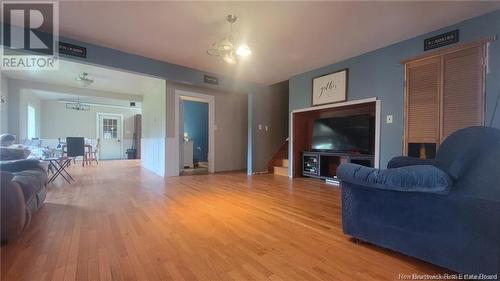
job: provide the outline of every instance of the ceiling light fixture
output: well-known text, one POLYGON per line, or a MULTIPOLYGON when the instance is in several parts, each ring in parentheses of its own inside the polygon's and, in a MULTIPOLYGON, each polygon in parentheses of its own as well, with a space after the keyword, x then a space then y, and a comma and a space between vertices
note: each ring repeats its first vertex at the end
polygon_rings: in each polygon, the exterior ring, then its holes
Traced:
POLYGON ((236 35, 233 31, 232 25, 236 22, 237 18, 235 15, 230 14, 225 18, 230 25, 230 32, 223 38, 213 43, 211 48, 207 49, 207 54, 211 56, 215 56, 222 57, 223 61, 229 64, 235 64, 239 61, 238 58, 242 58, 250 56, 252 52, 250 48, 247 44, 240 42, 236 39, 236 35))
POLYGON ((74 79, 77 81, 81 82, 82 86, 84 87, 88 87, 93 84, 94 80, 89 78, 89 74, 86 72, 84 72, 76 78, 74 79))
POLYGON ((77 102, 70 102, 66 103, 66 109, 74 110, 79 111, 88 111, 90 110, 90 106, 87 104, 80 103, 80 100, 78 96, 77 102))
MULTIPOLYGON (((59 103, 63 103, 67 104, 65 108, 70 109, 84 111, 88 108, 90 111, 90 107, 101 107, 114 108, 131 109, 130 105, 117 104, 120 102, 116 101, 118 103, 112 104, 107 103, 87 102, 80 102, 80 106, 77 106, 78 102, 73 101, 75 100, 67 99, 58 99, 57 102, 59 103), (79 107, 81 109, 77 109, 73 108, 74 107, 78 108, 79 107)), ((133 109, 141 109, 141 105, 137 104, 136 103, 136 107, 131 108, 133 109)))

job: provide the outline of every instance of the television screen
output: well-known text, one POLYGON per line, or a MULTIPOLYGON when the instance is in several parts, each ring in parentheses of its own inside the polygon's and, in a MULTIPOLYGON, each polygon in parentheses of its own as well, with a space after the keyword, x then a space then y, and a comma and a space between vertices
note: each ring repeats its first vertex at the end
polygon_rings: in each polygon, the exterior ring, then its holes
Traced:
POLYGON ((348 152, 371 153, 373 149, 374 123, 374 118, 369 115, 355 115, 353 116, 338 117, 330 118, 316 119, 313 124, 312 149, 317 151, 348 152))

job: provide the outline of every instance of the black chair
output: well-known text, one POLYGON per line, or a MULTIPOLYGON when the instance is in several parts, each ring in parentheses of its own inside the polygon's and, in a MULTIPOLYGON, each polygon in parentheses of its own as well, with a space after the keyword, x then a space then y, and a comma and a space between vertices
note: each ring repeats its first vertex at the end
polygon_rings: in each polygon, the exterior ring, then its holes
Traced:
POLYGON ((80 156, 82 156, 83 157, 82 166, 84 166, 86 154, 85 156, 85 142, 84 137, 66 137, 66 142, 67 156, 73 158, 80 156))

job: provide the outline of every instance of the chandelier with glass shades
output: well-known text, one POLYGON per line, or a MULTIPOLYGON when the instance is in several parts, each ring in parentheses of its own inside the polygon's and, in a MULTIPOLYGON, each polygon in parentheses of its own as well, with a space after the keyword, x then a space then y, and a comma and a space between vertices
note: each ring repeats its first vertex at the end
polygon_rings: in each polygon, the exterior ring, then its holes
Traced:
POLYGON ((213 43, 211 47, 207 50, 207 54, 211 56, 216 56, 221 57, 226 63, 230 64, 234 64, 238 62, 240 58, 242 58, 250 56, 252 51, 247 44, 237 41, 237 37, 233 30, 232 25, 236 22, 237 18, 235 15, 230 14, 225 18, 230 25, 230 32, 223 38, 213 43))

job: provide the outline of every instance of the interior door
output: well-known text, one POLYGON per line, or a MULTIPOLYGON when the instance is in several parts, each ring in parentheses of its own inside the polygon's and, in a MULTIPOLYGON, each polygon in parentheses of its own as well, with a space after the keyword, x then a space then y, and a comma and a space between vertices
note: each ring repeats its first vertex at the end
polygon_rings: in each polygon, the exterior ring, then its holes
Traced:
POLYGON ((484 46, 477 46, 479 47, 470 48, 444 55, 443 60, 443 86, 442 109, 441 141, 455 131, 466 127, 483 125, 484 103, 484 62, 484 46))
POLYGON ((407 67, 407 77, 406 118, 406 134, 407 142, 412 143, 438 143, 439 137, 439 120, 440 116, 439 107, 439 101, 441 83, 440 79, 441 67, 441 58, 434 57, 406 65, 407 67))
POLYGON ((122 130, 121 117, 112 115, 99 115, 99 136, 100 140, 99 157, 101 159, 119 159, 123 158, 122 149, 121 138, 122 130))

